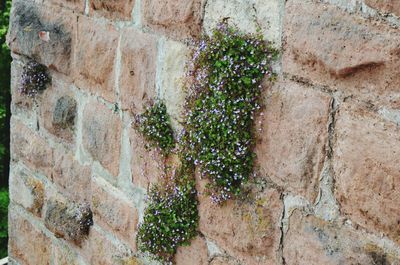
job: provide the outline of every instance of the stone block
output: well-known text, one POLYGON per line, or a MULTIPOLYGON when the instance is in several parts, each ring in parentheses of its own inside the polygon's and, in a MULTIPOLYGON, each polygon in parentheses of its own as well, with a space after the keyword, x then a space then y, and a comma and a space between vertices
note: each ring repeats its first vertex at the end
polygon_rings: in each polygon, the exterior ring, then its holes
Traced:
POLYGON ((135 0, 116 0, 112 1, 106 0, 92 0, 90 3, 90 11, 97 15, 111 19, 122 20, 130 20, 134 5, 135 5, 135 0))
POLYGON ((176 265, 180 265, 197 264, 201 265, 202 264, 208 264, 208 252, 207 245, 205 239, 199 236, 198 236, 191 241, 190 246, 179 247, 175 256, 175 261, 176 265))
POLYGON ((384 13, 392 13, 397 16, 400 16, 400 2, 396 0, 365 0, 365 3, 369 6, 378 10, 384 13))
POLYGON ((65 8, 73 10, 83 14, 85 9, 85 0, 45 0, 43 1, 48 2, 59 6, 65 8))

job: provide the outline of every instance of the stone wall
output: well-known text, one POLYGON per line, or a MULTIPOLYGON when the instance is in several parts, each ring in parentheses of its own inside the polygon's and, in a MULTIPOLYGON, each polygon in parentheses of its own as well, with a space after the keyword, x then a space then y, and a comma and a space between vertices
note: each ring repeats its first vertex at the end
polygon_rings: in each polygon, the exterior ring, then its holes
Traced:
POLYGON ((257 162, 251 200, 231 201, 222 206, 212 204, 204 193, 204 183, 198 180, 200 223, 200 235, 187 247, 179 248, 176 258, 177 265, 200 264, 218 265, 331 264, 400 264, 400 18, 399 0, 113 0, 14 0, 8 41, 12 52, 12 110, 11 133, 12 156, 10 182, 11 199, 9 255, 13 264, 27 265, 66 264, 70 265, 153 264, 149 259, 136 253, 137 224, 142 220, 147 189, 161 174, 162 157, 154 150, 147 150, 143 139, 132 127, 134 114, 143 111, 143 103, 154 97, 165 99, 175 130, 179 131, 184 99, 182 79, 190 50, 189 40, 204 32, 208 33, 224 17, 246 32, 254 32, 259 24, 266 39, 283 51, 275 67, 278 77, 273 85, 266 83, 265 102, 266 107, 257 120, 257 162), (23 67, 30 57, 48 67, 52 80, 51 86, 34 98, 18 94, 18 88, 23 67))

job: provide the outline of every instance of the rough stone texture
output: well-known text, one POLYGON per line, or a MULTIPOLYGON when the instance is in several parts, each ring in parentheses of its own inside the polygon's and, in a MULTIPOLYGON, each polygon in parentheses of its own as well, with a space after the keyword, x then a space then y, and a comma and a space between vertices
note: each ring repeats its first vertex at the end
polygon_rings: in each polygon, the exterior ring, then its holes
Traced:
POLYGON ((170 36, 180 39, 199 36, 201 29, 203 0, 149 0, 142 2, 142 10, 143 24, 150 27, 158 32, 165 33, 170 36))
POLYGON ((42 210, 44 202, 45 190, 43 182, 36 178, 32 176, 33 174, 25 169, 19 168, 14 168, 11 173, 10 182, 10 199, 15 203, 20 205, 36 216, 41 217, 42 210))
POLYGON ((55 158, 54 170, 52 176, 52 180, 66 196, 70 198, 74 201, 82 203, 89 203, 91 200, 91 191, 90 187, 91 179, 91 166, 86 166, 80 165, 71 152, 66 151, 64 148, 58 148, 55 152, 56 160, 55 158))
POLYGON ((351 15, 334 7, 309 1, 291 0, 286 5, 286 10, 284 26, 285 40, 282 66, 283 71, 317 83, 339 89, 347 93, 355 93, 367 99, 376 100, 378 96, 392 97, 394 92, 399 92, 399 85, 400 81, 398 73, 399 56, 398 47, 400 40, 400 33, 391 28, 378 22, 374 23, 355 15, 351 15))
POLYGON ((76 19, 73 14, 54 7, 48 8, 47 6, 35 5, 30 1, 20 1, 13 1, 13 11, 11 15, 10 28, 8 38, 8 43, 12 52, 28 56, 49 67, 65 74, 69 74, 70 70, 72 48, 73 46, 73 36, 74 22, 76 19), (40 32, 44 32, 49 34, 49 40, 47 41, 40 38, 40 32))
POLYGON ((72 93, 67 89, 70 84, 57 80, 53 80, 51 88, 47 89, 43 94, 41 103, 39 106, 40 116, 40 126, 43 127, 51 133, 60 138, 69 142, 73 142, 75 125, 77 113, 77 103, 72 93))
POLYGON ((228 1, 224 0, 208 0, 205 10, 204 25, 204 29, 209 35, 212 31, 223 18, 228 18, 228 24, 236 25, 244 32, 256 33, 258 28, 260 27, 263 34, 267 40, 273 42, 275 46, 280 47, 281 43, 281 13, 284 8, 284 2, 279 0, 270 0, 266 1, 262 0, 232 0, 228 1))
POLYGON ((185 98, 185 94, 183 86, 184 81, 185 67, 186 63, 189 58, 189 51, 188 47, 178 42, 172 41, 166 41, 162 47, 163 49, 163 57, 158 70, 159 84, 159 97, 164 100, 167 108, 167 112, 171 118, 171 126, 178 132, 183 128, 180 124, 182 121, 184 110, 183 106, 185 98))
POLYGON ((137 114, 141 113, 143 110, 143 104, 154 98, 156 91, 155 83, 157 52, 156 39, 152 36, 141 32, 132 28, 129 28, 122 33, 121 48, 121 70, 119 79, 120 95, 122 107, 124 109, 128 109, 137 114))
POLYGON ((33 264, 50 265, 50 261, 51 249, 50 240, 40 229, 35 226, 24 216, 19 213, 15 207, 10 207, 9 216, 9 232, 10 230, 9 239, 9 256, 24 265, 33 264))
POLYGON ((208 252, 207 245, 205 239, 199 236, 194 239, 191 242, 190 246, 180 247, 178 249, 175 258, 176 265, 201 264, 207 264, 208 258, 208 252))
POLYGON ((162 156, 159 151, 153 148, 146 148, 146 143, 142 136, 134 129, 132 128, 129 135, 132 153, 131 165, 132 177, 133 183, 138 186, 147 189, 151 184, 155 183, 163 176, 164 168, 164 162, 162 156))
POLYGON ((400 16, 400 2, 396 0, 365 0, 365 3, 369 6, 385 13, 392 13, 398 16, 400 16))
POLYGON ((322 93, 289 81, 278 81, 271 90, 265 103, 266 107, 257 123, 258 140, 256 145, 257 165, 262 176, 267 176, 278 185, 289 191, 304 196, 313 202, 318 194, 319 186, 319 179, 325 158, 325 151, 328 139, 328 123, 331 101, 330 97, 322 93))
POLYGON ((400 129, 394 124, 385 122, 375 115, 363 109, 351 108, 351 103, 343 105, 338 114, 336 125, 337 129, 334 150, 334 166, 336 185, 335 193, 343 212, 359 225, 366 227, 376 233, 382 232, 394 240, 400 242, 399 210, 398 205, 400 193, 400 140, 399 135, 400 129))
POLYGON ((115 0, 111 1, 107 0, 93 0, 91 1, 90 2, 90 11, 95 13, 99 16, 103 16, 111 19, 124 20, 130 20, 132 11, 135 4, 135 0, 115 0))
POLYGON ((79 205, 62 199, 54 198, 50 198, 47 202, 44 222, 46 226, 56 237, 71 241, 77 245, 81 245, 82 241, 86 239, 89 233, 90 226, 93 226, 92 213, 90 208, 86 205, 79 205))
POLYGON ((78 255, 71 248, 66 245, 62 244, 55 245, 53 244, 52 250, 52 254, 54 265, 83 265, 83 264, 79 259, 78 255))
POLYGON ((20 81, 23 69, 23 65, 21 61, 14 60, 11 64, 11 95, 12 99, 11 108, 11 112, 13 115, 17 115, 19 113, 27 114, 31 114, 32 112, 33 103, 33 99, 25 96, 21 94, 18 90, 20 81))
POLYGON ((378 247, 374 247, 370 244, 362 239, 361 234, 345 227, 341 228, 331 223, 325 222, 312 216, 306 216, 300 213, 297 209, 290 218, 289 230, 284 240, 283 256, 287 264, 310 265, 317 265, 321 264, 332 265, 337 265, 346 264, 350 265, 367 264, 398 264, 395 257, 382 252, 378 247))
POLYGON ((232 259, 227 257, 217 257, 213 259, 209 264, 210 265, 239 265, 239 263, 232 259))
POLYGON ((53 151, 46 141, 42 138, 35 132, 29 128, 20 121, 13 119, 11 121, 11 130, 17 133, 11 134, 11 161, 16 162, 21 161, 32 168, 44 173, 47 177, 51 177, 51 171, 53 167, 54 160, 53 151))
POLYGON ((80 13, 83 13, 85 8, 85 0, 44 0, 44 2, 48 2, 63 7, 77 11, 80 13))
POLYGON ((202 180, 198 180, 197 190, 199 191, 199 213, 200 217, 199 228, 201 233, 214 241, 231 255, 235 256, 245 264, 251 265, 253 264, 274 265, 278 263, 277 254, 279 247, 279 239, 281 235, 280 228, 280 219, 284 205, 280 199, 280 193, 273 189, 266 188, 263 192, 256 195, 248 201, 229 201, 223 205, 214 204, 208 196, 204 194, 206 181, 202 180))
POLYGON ((121 138, 121 121, 118 115, 101 103, 91 101, 85 106, 83 121, 83 144, 87 151, 89 152, 93 159, 99 161, 102 166, 110 172, 113 176, 117 176, 119 171, 119 165, 121 138))
POLYGON ((104 227, 114 234, 123 239, 131 245, 132 249, 136 249, 136 243, 135 236, 138 223, 138 214, 137 209, 133 206, 132 201, 130 201, 117 190, 105 181, 99 178, 94 178, 92 182, 92 203, 94 219, 95 223, 104 227))
POLYGON ((75 81, 78 87, 85 89, 111 102, 115 101, 115 91, 114 87, 115 83, 114 70, 114 65, 118 43, 118 33, 114 27, 106 22, 94 20, 83 16, 79 17, 78 30, 78 36, 76 48, 76 52, 73 65, 75 81))

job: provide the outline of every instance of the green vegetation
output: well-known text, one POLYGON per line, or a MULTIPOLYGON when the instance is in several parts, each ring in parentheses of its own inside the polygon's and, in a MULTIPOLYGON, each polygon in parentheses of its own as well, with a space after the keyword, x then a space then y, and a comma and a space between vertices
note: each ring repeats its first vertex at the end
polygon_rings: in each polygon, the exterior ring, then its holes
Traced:
MULTIPOLYGON (((252 130, 254 117, 260 106, 261 82, 265 77, 273 78, 271 64, 278 54, 259 34, 242 34, 235 28, 220 24, 210 37, 205 36, 198 42, 198 47, 193 53, 193 58, 188 67, 187 77, 189 86, 188 91, 184 129, 178 142, 178 149, 181 166, 171 177, 165 177, 162 183, 152 187, 149 193, 148 203, 143 222, 139 225, 138 240, 140 251, 148 252, 161 261, 171 263, 178 247, 189 243, 197 234, 199 216, 197 194, 195 187, 195 168, 199 167, 202 176, 210 179, 209 191, 214 202, 221 203, 233 197, 241 194, 242 185, 248 180, 253 169, 253 134, 252 130)), ((159 103, 149 107, 141 117, 139 129, 149 141, 157 143, 160 147, 165 146, 164 150, 171 150, 173 146, 172 130, 167 121, 166 106, 159 103)))
POLYGON ((8 217, 7 212, 8 214, 8 208, 9 200, 8 191, 4 189, 1 189, 0 192, 0 246, 1 244, 0 253, 0 257, 6 257, 7 255, 7 249, 8 229, 8 217))
POLYGON ((139 132, 154 146, 160 147, 164 154, 167 154, 174 148, 175 144, 172 127, 171 127, 166 107, 164 103, 160 101, 156 101, 155 103, 151 104, 145 108, 145 112, 142 114, 137 116, 136 122, 139 132))
POLYGON ((8 239, 7 226, 7 216, 8 212, 7 210, 9 201, 7 189, 8 185, 9 161, 9 130, 10 108, 10 103, 11 99, 10 92, 10 71, 11 59, 10 52, 5 41, 8 27, 11 4, 11 0, 1 2, 0 7, 0 258, 7 256, 7 243, 8 239))
POLYGON ((205 36, 200 42, 198 48, 193 54, 193 59, 188 74, 192 82, 187 104, 188 108, 185 127, 187 132, 185 145, 188 146, 188 159, 200 167, 202 176, 210 179, 209 191, 214 201, 219 203, 231 198, 240 194, 242 186, 248 180, 253 168, 253 161, 255 156, 253 152, 253 121, 256 111, 260 109, 261 82, 266 77, 273 78, 271 66, 272 62, 279 53, 263 40, 262 34, 242 34, 238 30, 223 23, 214 31, 211 37, 205 36))

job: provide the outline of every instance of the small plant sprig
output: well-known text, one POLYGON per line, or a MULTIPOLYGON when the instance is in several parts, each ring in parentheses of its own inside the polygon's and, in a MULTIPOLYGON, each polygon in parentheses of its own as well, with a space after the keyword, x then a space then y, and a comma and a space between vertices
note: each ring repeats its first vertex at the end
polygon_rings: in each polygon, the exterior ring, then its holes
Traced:
POLYGON ((31 59, 23 68, 23 72, 21 78, 19 86, 19 92, 30 97, 34 97, 41 91, 45 90, 47 85, 49 84, 51 80, 47 73, 47 67, 31 59))
POLYGON ((197 208, 198 204, 197 197, 197 192, 195 188, 195 182, 192 170, 182 165, 179 171, 169 182, 170 184, 153 186, 148 196, 149 203, 145 211, 143 222, 139 225, 138 234, 139 250, 150 253, 158 260, 165 263, 172 264, 174 256, 179 246, 189 245, 192 238, 194 238, 197 234, 198 223, 199 217, 197 208))
POLYGON ((240 194, 242 185, 247 181, 253 169, 253 161, 255 156, 253 152, 253 121, 256 111, 260 109, 261 82, 265 77, 274 78, 271 63, 276 59, 278 52, 265 42, 260 34, 241 34, 237 28, 229 26, 225 23, 221 23, 214 31, 211 37, 205 36, 200 40, 197 50, 193 52, 192 62, 189 64, 187 77, 190 83, 189 95, 186 102, 186 115, 184 143, 188 154, 187 158, 200 167, 202 177, 210 178, 209 191, 214 202, 220 203, 232 197, 240 194))
POLYGON ((165 104, 161 101, 157 101, 145 107, 144 113, 136 116, 136 126, 141 134, 145 137, 147 141, 151 143, 152 145, 157 146, 161 149, 164 154, 167 154, 174 148, 175 144, 173 133, 173 130, 169 122, 170 118, 169 118, 165 104))

